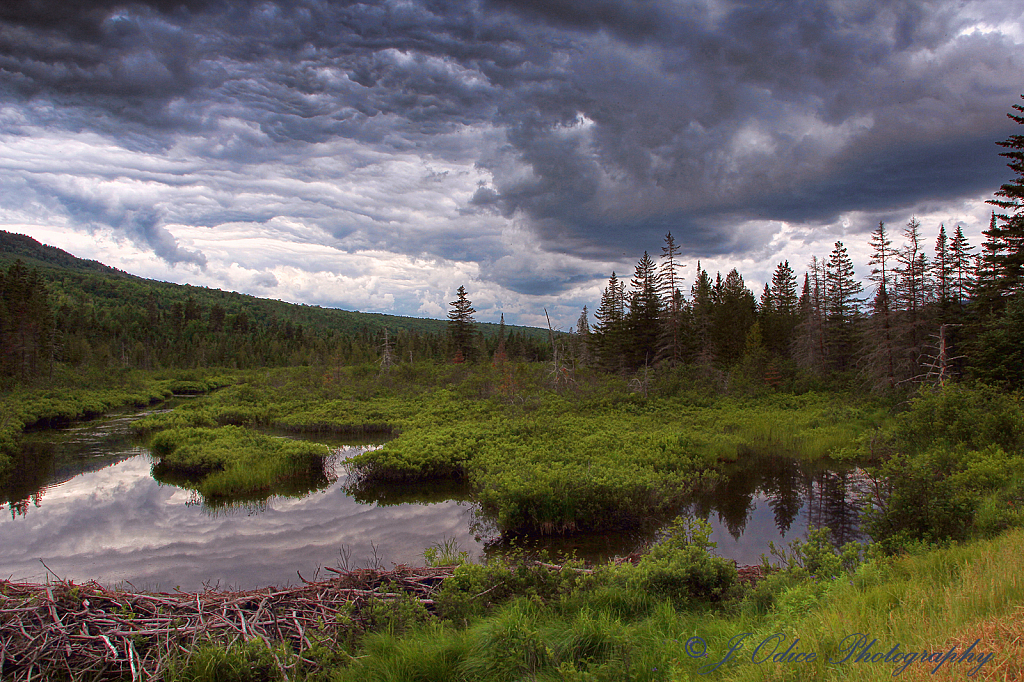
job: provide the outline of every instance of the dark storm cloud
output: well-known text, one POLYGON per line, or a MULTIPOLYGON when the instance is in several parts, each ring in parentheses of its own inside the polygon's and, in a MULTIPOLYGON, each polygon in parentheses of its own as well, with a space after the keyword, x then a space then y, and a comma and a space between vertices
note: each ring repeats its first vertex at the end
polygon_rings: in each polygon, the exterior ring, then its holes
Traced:
MULTIPOLYGON (((994 0, 966 5, 936 0, 822 2, 818 0, 674 3, 633 0, 483 0, 479 2, 216 2, 182 1, 59 3, 46 0, 15 0, 0 7, 0 90, 49 129, 99 132, 132 149, 185 151, 199 167, 215 161, 217 171, 202 179, 209 192, 238 193, 250 168, 279 177, 275 198, 238 203, 219 195, 187 206, 83 210, 143 242, 170 262, 201 262, 201 255, 178 247, 166 229, 172 211, 178 224, 214 226, 225 220, 264 222, 278 214, 303 218, 340 242, 395 252, 488 263, 504 258, 495 238, 476 234, 485 220, 522 221, 547 252, 604 261, 656 246, 671 229, 688 255, 754 252, 772 235, 741 231, 743 222, 757 220, 826 224, 848 211, 909 211, 924 201, 958 201, 998 185, 1000 165, 993 142, 1012 132, 1003 115, 1023 87, 1019 3, 994 0), (410 201, 414 180, 389 169, 356 182, 357 171, 404 155, 475 169, 490 176, 452 210, 410 201), (309 161, 340 140, 347 142, 344 167, 309 161), (327 184, 379 202, 375 209, 346 198, 313 196, 327 184), (428 213, 434 219, 430 230, 416 229, 428 213)), ((483 274, 511 289, 528 294, 566 289, 588 277, 578 268, 540 273, 508 263, 483 274)), ((65 208, 91 199, 56 195, 65 208)), ((430 183, 429 173, 416 171, 418 188, 430 183)))
POLYGON ((136 206, 108 206, 73 195, 58 197, 69 215, 74 216, 82 225, 103 226, 110 226, 118 229, 119 233, 137 245, 152 250, 156 255, 172 265, 180 263, 205 266, 207 261, 204 254, 181 247, 163 225, 164 221, 158 211, 146 205, 136 206))
MULTIPOLYGON (((940 3, 732 3, 718 19, 675 16, 649 3, 597 3, 546 3, 493 3, 520 15, 577 31, 593 48, 572 67, 577 109, 596 124, 587 139, 567 139, 552 128, 552 117, 515 128, 510 138, 535 176, 505 186, 501 196, 509 213, 519 209, 544 220, 540 229, 553 241, 573 233, 613 251, 639 238, 652 244, 668 222, 676 222, 685 247, 716 252, 716 245, 730 244, 728 221, 715 232, 687 230, 687 224, 716 216, 827 221, 841 212, 865 207, 910 208, 923 199, 972 196, 995 178, 992 142, 1011 132, 1002 114, 1022 84, 1015 44, 999 35, 957 35, 967 23, 940 3), (623 216, 602 199, 611 185, 638 199, 631 216, 623 216), (762 130, 766 149, 736 147, 751 124, 762 130), (644 45, 627 58, 605 35, 644 45), (829 148, 838 134, 850 134, 850 139, 829 148), (832 125, 837 131, 814 129, 832 125)), ((1021 9, 1013 9, 1010 16, 1019 22, 1021 9)))

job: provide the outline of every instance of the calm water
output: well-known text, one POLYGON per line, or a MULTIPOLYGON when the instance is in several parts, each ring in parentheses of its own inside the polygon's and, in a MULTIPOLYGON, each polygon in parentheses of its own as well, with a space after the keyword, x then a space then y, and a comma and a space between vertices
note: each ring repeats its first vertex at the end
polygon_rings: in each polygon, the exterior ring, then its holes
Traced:
MULTIPOLYGON (((268 498, 210 507, 192 490, 154 480, 149 452, 129 437, 126 426, 139 415, 124 415, 62 429, 27 433, 18 475, 0 487, 0 577, 41 582, 49 569, 62 578, 111 584, 126 580, 139 589, 200 589, 205 585, 242 588, 287 584, 313 578, 319 568, 422 563, 423 548, 452 537, 476 559, 495 550, 493 526, 481 518, 466 491, 457 487, 401 486, 352 494, 346 487, 344 460, 371 445, 339 445, 323 471, 295 481, 268 498)), ((728 481, 712 494, 702 495, 681 510, 710 520, 720 554, 744 564, 757 562, 771 540, 784 543, 805 535, 808 522, 830 526, 840 539, 854 539, 858 511, 852 501, 862 478, 856 469, 803 468, 789 459, 764 459, 732 471, 728 481)), ((551 553, 570 552, 595 560, 626 554, 655 536, 656 528, 645 533, 588 535, 540 540, 551 553)))

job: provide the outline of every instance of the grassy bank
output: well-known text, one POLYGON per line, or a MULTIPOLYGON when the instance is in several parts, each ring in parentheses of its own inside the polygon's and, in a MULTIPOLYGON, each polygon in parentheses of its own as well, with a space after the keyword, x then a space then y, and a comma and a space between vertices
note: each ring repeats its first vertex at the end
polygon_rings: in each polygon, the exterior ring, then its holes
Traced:
POLYGON ((18 446, 22 433, 28 428, 51 428, 65 425, 77 420, 94 418, 115 409, 144 407, 171 397, 175 394, 193 394, 205 392, 226 384, 228 379, 222 376, 204 373, 157 373, 136 371, 80 373, 60 370, 56 376, 43 385, 35 387, 19 386, 0 394, 0 478, 12 467, 11 456, 18 446))
POLYGON ((544 606, 528 598, 514 599, 465 629, 437 624, 404 635, 380 632, 367 638, 356 662, 333 673, 336 680, 505 680, 526 679, 663 680, 885 680, 901 669, 903 679, 934 679, 931 671, 939 669, 941 679, 962 679, 980 665, 978 679, 1013 679, 1005 673, 1021 670, 1021 605, 1024 598, 1024 534, 1016 531, 998 539, 867 564, 831 579, 811 576, 801 568, 776 574, 742 597, 717 608, 706 603, 688 608, 644 589, 646 582, 621 573, 644 572, 643 564, 625 570, 613 568, 544 606), (872 640, 878 640, 868 654, 891 652, 898 643, 901 653, 963 652, 978 638, 974 653, 993 655, 986 661, 951 663, 857 659, 872 640), (815 653, 814 660, 771 661, 771 654, 784 652, 794 642, 793 653, 815 653), (858 632, 867 635, 867 642, 856 648, 858 632))

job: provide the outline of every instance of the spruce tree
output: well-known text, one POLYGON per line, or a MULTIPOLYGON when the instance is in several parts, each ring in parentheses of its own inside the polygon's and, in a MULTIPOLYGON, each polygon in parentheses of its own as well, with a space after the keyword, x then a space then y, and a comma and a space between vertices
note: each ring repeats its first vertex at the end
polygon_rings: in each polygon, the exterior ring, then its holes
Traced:
POLYGON ((659 283, 655 265, 646 250, 635 268, 635 274, 631 282, 629 310, 626 316, 626 324, 631 367, 637 367, 655 362, 657 352, 661 313, 661 303, 658 294, 659 283))
POLYGON ((691 288, 691 319, 693 356, 705 362, 709 362, 714 354, 711 339, 712 320, 714 305, 713 285, 707 271, 702 269, 698 260, 694 282, 691 288))
POLYGON ((756 320, 756 299, 745 285, 742 277, 734 267, 722 281, 719 275, 715 288, 719 291, 713 317, 713 334, 716 359, 724 364, 732 364, 742 357, 748 332, 756 320))
MULTIPOLYGON (((1004 296, 1018 293, 1024 278, 1024 135, 1016 134, 996 144, 1009 151, 1001 152, 1000 156, 1009 159, 1008 167, 1014 172, 1016 177, 1003 185, 995 193, 996 199, 988 201, 1003 211, 994 217, 1000 221, 997 236, 1001 250, 996 259, 998 291, 1004 296)), ((1016 123, 1024 125, 1024 115, 1009 113, 1006 115, 1016 123)), ((1015 103, 1011 108, 1024 114, 1024 106, 1015 103)))
POLYGON ((884 222, 880 221, 877 229, 871 235, 871 245, 874 251, 868 264, 875 266, 871 271, 870 280, 876 284, 866 342, 865 357, 868 380, 875 389, 894 390, 897 381, 896 374, 897 363, 893 325, 893 314, 891 297, 893 274, 891 265, 895 254, 885 228, 884 222))
POLYGON ((790 358, 794 332, 800 321, 795 275, 787 260, 778 264, 773 274, 769 294, 773 308, 767 325, 762 326, 766 345, 777 357, 790 358))
POLYGON ((469 300, 464 286, 460 286, 457 291, 457 300, 448 303, 452 307, 448 314, 448 328, 456 358, 461 358, 468 362, 472 362, 476 355, 476 346, 475 321, 472 315, 476 312, 469 300))
POLYGON ((940 230, 936 240, 935 255, 932 265, 932 277, 935 287, 935 296, 942 309, 947 309, 952 299, 951 288, 951 256, 949 244, 944 225, 940 223, 940 230))
POLYGON ((679 271, 685 266, 678 261, 679 249, 670 231, 665 237, 665 244, 662 248, 661 263, 659 270, 659 293, 662 303, 662 317, 658 353, 658 357, 674 365, 682 360, 682 315, 684 302, 680 289, 683 281, 679 271))
POLYGON ((598 364, 607 371, 619 371, 623 365, 624 323, 625 313, 623 285, 613 271, 607 285, 603 291, 600 304, 595 314, 596 322, 593 329, 598 364))
POLYGON ((895 320, 896 346, 898 354, 898 374, 901 366, 907 377, 919 376, 923 370, 927 343, 931 329, 930 311, 926 310, 926 305, 930 298, 930 291, 927 262, 920 234, 920 222, 912 216, 904 232, 905 244, 896 254, 898 276, 895 300, 898 313, 895 320))
POLYGON ((975 248, 969 244, 963 233, 962 226, 958 225, 950 246, 952 275, 952 296, 955 303, 961 307, 967 304, 969 297, 969 293, 973 287, 973 269, 970 251, 975 248))
POLYGON ((824 282, 824 264, 815 255, 809 265, 810 269, 806 274, 799 304, 800 323, 798 324, 794 357, 799 365, 818 374, 825 374, 828 355, 828 349, 826 343, 824 282))
POLYGON ((841 371, 849 368, 853 365, 855 348, 857 344, 856 331, 861 302, 857 295, 862 292, 863 286, 855 277, 853 264, 842 241, 837 241, 828 261, 825 266, 825 303, 829 357, 832 368, 841 371))

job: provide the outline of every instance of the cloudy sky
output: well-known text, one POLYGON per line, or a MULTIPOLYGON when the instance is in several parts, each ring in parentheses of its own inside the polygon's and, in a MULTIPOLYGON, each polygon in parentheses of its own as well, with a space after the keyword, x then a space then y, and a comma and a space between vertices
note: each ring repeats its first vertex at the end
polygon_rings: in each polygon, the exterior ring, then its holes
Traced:
POLYGON ((645 249, 657 254, 670 230, 685 253, 687 288, 698 258, 711 272, 737 267, 756 294, 778 261, 788 259, 801 274, 812 255, 825 256, 841 238, 865 275, 868 233, 883 219, 896 234, 916 215, 930 244, 940 225, 962 225, 975 245, 990 212, 984 201, 1011 176, 994 142, 1023 131, 1005 116, 1024 90, 1024 4, 1017 0, 389 0, 377 2, 180 0, 116 1, 4 0, 0 7, 0 227, 140 275, 325 306, 442 318, 457 286, 465 284, 481 319, 541 325, 545 306, 562 329, 572 325, 582 305, 594 307, 612 269, 628 275, 645 249))

